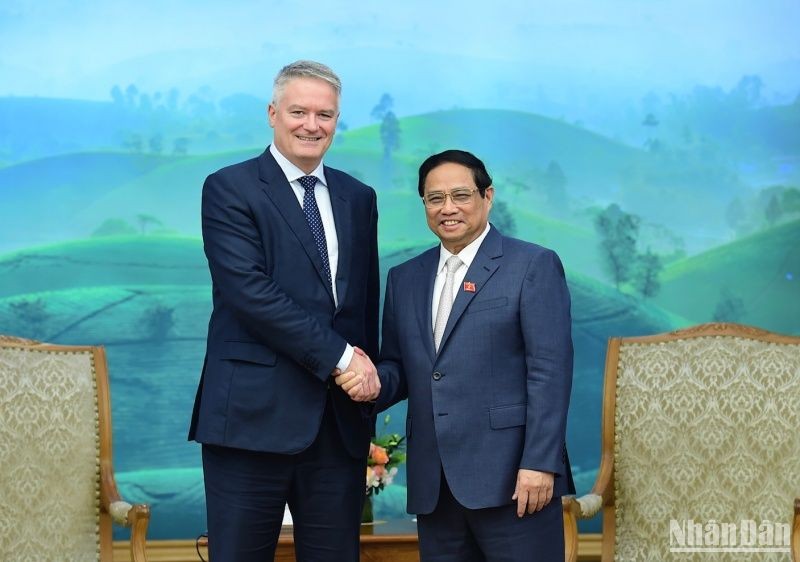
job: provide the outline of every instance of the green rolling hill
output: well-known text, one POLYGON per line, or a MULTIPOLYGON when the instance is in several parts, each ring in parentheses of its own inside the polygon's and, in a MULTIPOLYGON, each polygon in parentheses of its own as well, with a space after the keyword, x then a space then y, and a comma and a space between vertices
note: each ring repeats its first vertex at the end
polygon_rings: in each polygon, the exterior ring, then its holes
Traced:
MULTIPOLYGON (((498 188, 503 188, 501 181, 506 175, 519 179, 531 176, 535 170, 546 168, 551 160, 558 161, 570 179, 570 188, 574 187, 582 194, 590 193, 602 197, 597 191, 607 179, 617 181, 626 168, 646 156, 642 151, 628 147, 591 132, 557 120, 523 112, 488 110, 455 110, 441 111, 400 119, 400 147, 396 156, 414 162, 417 166, 430 154, 450 148, 459 148, 473 152, 483 160, 494 175, 498 188)), ((377 158, 381 157, 382 149, 378 124, 347 133, 344 146, 370 152, 377 158)))
POLYGON ((153 236, 127 236, 94 238, 44 246, 0 255, 0 298, 23 294, 65 290, 86 287, 106 287, 133 284, 142 285, 147 284, 164 285, 175 284, 208 286, 210 280, 200 238, 153 236))
POLYGON ((729 319, 775 331, 792 334, 800 334, 800 221, 792 221, 670 265, 662 275, 662 289, 654 301, 663 308, 684 316, 694 323, 711 321, 720 302, 726 294, 741 301, 741 315, 729 319))
MULTIPOLYGON (((627 206, 626 210, 657 218, 684 229, 689 218, 717 203, 718 196, 706 194, 700 205, 685 207, 689 194, 697 204, 697 188, 702 185, 706 193, 716 184, 708 178, 715 172, 692 159, 668 159, 626 146, 576 126, 532 114, 495 110, 451 110, 400 119, 401 145, 390 161, 383 159, 378 125, 340 133, 326 161, 375 186, 381 196, 384 221, 381 237, 388 242, 425 240, 415 225, 410 234, 405 221, 417 224, 420 208, 415 204, 418 163, 433 151, 455 146, 472 150, 486 161, 494 176, 498 197, 508 203, 512 213, 527 221, 525 213, 553 218, 575 226, 587 224, 582 212, 589 205, 615 200, 627 206), (547 187, 542 182, 549 162, 558 162, 566 178, 567 201, 547 204, 547 187), (675 205, 684 211, 669 215, 675 205)), ((75 153, 0 168, 0 194, 5 204, 0 207, 0 252, 63 240, 87 237, 107 219, 119 218, 136 227, 138 214, 152 215, 162 223, 162 230, 193 236, 199 235, 199 199, 203 179, 217 168, 260 154, 263 148, 190 156, 159 156, 135 153, 75 153)), ((716 218, 688 226, 705 230, 716 218)), ((596 267, 584 270, 595 274, 596 267)))

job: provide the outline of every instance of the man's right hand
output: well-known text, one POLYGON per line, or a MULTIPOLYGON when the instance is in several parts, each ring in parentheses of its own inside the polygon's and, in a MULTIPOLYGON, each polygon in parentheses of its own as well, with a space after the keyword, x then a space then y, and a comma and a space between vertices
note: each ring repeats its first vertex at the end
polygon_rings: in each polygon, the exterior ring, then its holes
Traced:
POLYGON ((361 402, 375 400, 379 395, 381 386, 377 371, 374 365, 364 351, 357 347, 354 347, 355 352, 345 372, 335 375, 335 382, 355 401, 361 402))

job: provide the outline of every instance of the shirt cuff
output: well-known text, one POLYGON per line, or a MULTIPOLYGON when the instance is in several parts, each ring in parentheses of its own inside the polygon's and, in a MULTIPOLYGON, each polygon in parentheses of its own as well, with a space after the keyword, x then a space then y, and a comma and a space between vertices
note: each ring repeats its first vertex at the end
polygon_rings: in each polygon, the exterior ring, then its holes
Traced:
POLYGON ((346 344, 345 350, 336 366, 340 371, 344 372, 349 365, 352 359, 354 352, 354 348, 350 344, 346 344))

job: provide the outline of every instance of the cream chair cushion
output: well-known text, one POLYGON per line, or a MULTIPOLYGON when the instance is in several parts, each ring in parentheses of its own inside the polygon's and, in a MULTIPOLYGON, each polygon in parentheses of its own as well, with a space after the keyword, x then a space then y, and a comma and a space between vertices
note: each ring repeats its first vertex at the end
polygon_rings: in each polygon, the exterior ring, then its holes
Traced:
POLYGON ((38 350, 34 347, 0 347, 0 559, 10 562, 87 561, 99 559, 99 513, 100 507, 98 414, 96 398, 95 368, 91 351, 73 352, 38 350))
MULTIPOLYGON (((800 495, 800 346, 728 336, 711 336, 654 343, 623 343, 620 348, 615 417, 615 505, 616 533, 615 560, 625 561, 695 560, 699 561, 752 560, 753 554, 717 553, 670 554, 669 520, 722 523, 749 520, 791 524, 792 500, 800 495)), ((758 560, 789 560, 789 553, 759 553, 758 560)))

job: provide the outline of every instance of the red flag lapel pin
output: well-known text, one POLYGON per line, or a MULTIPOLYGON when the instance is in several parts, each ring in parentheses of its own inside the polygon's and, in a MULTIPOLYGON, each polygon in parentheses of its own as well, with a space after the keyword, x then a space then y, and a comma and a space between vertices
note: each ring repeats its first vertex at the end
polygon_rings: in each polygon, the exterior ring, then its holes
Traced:
POLYGON ((474 282, 466 281, 464 281, 463 286, 463 290, 466 292, 476 293, 476 286, 474 282))

